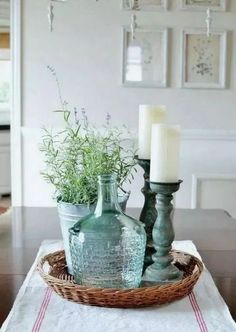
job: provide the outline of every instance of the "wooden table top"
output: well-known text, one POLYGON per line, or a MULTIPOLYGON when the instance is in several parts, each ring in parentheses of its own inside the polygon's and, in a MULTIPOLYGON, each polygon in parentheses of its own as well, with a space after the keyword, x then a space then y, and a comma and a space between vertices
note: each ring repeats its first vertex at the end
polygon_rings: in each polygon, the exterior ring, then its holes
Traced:
MULTIPOLYGON (((0 216, 0 326, 5 319, 13 304, 17 293, 35 258, 37 252, 42 241, 46 239, 61 239, 59 223, 56 208, 41 208, 25 207, 23 208, 13 208, 12 213, 0 216)), ((231 217, 224 210, 200 210, 176 209, 174 219, 174 225, 176 236, 176 240, 192 240, 197 247, 201 255, 206 266, 211 273, 219 290, 230 309, 232 316, 236 321, 236 220, 231 217)), ((140 213, 139 209, 128 209, 128 214, 137 217, 140 213)))

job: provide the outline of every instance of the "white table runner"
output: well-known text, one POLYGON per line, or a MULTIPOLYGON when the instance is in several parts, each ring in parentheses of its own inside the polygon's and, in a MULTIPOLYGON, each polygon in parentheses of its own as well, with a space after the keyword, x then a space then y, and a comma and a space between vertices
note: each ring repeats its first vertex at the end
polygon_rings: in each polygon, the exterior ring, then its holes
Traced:
MULTIPOLYGON (((137 309, 116 309, 93 307, 78 304, 66 301, 60 297, 49 288, 48 288, 35 269, 38 257, 62 248, 62 243, 59 241, 44 241, 41 246, 36 260, 26 278, 20 290, 13 307, 7 319, 0 330, 4 332, 76 332, 156 332, 160 331, 165 332, 231 332, 236 331, 236 324, 233 320, 225 303, 219 293, 208 271, 205 269, 193 291, 189 296, 181 300, 168 305, 137 309)), ((195 247, 191 241, 176 241, 173 247, 178 250, 182 250, 190 253, 198 257, 200 257, 195 247)))

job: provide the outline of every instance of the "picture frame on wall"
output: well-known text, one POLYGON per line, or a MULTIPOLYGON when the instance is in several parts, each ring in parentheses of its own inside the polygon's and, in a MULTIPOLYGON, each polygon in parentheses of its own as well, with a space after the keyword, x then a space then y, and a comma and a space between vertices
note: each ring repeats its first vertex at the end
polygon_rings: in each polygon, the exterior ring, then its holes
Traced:
POLYGON ((133 39, 130 27, 126 26, 123 29, 123 53, 122 76, 122 83, 124 86, 137 87, 166 87, 167 83, 168 41, 168 28, 164 28, 152 26, 146 26, 138 27, 135 31, 135 38, 133 39))
POLYGON ((181 87, 186 88, 195 88, 222 89, 226 88, 226 65, 227 55, 226 57, 227 49, 227 30, 213 30, 208 38, 205 29, 186 29, 182 31, 182 72, 181 87))
POLYGON ((184 10, 195 11, 204 11, 208 8, 209 8, 214 11, 226 11, 226 1, 228 0, 180 0, 180 9, 184 10))
POLYGON ((121 0, 121 3, 122 9, 127 10, 146 11, 154 11, 167 10, 167 8, 168 0, 121 0))

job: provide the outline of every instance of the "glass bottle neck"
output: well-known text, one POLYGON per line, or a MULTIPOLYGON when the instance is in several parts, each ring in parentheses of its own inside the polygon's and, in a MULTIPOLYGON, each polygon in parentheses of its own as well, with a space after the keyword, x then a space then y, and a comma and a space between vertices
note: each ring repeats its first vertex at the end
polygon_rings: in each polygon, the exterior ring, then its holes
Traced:
POLYGON ((121 210, 118 201, 117 186, 116 177, 113 175, 102 175, 104 176, 99 176, 98 185, 98 197, 97 204, 95 212, 95 214, 100 214, 105 211, 112 211, 116 210, 120 212, 121 212, 121 210))

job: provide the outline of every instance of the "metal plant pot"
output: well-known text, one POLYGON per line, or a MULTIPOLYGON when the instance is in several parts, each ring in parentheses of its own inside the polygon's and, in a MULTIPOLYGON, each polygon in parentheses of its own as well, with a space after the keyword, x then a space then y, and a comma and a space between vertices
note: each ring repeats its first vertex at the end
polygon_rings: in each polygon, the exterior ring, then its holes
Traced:
POLYGON ((72 227, 73 227, 75 223, 85 216, 89 214, 91 210, 90 206, 85 204, 77 204, 77 205, 69 203, 62 202, 58 202, 58 212, 59 216, 62 235, 64 246, 68 272, 73 275, 72 264, 69 246, 69 234, 68 230, 72 227))
MULTIPOLYGON (((69 246, 69 234, 68 230, 77 222, 82 218, 89 214, 93 212, 96 204, 91 205, 81 204, 73 204, 60 201, 57 206, 58 208, 58 212, 59 216, 62 235, 64 246, 67 265, 68 271, 72 276, 73 274, 72 264, 69 246)), ((118 196, 118 200, 120 205, 123 212, 125 212, 128 199, 129 199, 130 192, 128 192, 121 195, 120 193, 118 196)))

